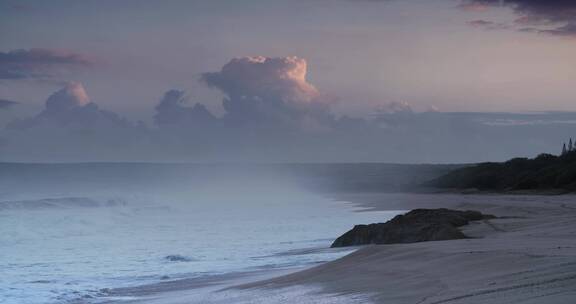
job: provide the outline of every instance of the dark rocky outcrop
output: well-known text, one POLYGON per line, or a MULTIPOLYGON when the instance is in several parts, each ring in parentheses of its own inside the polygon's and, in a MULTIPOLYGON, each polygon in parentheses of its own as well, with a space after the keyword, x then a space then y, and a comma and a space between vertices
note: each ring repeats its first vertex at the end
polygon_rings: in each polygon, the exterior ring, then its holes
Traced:
POLYGON ((330 247, 338 247, 353 246, 371 244, 385 244, 408 243, 445 240, 462 239, 467 237, 457 228, 468 224, 471 221, 495 218, 493 215, 486 215, 476 211, 462 211, 446 209, 415 209, 403 215, 398 215, 391 220, 385 223, 379 223, 367 225, 358 225, 335 240, 330 247))

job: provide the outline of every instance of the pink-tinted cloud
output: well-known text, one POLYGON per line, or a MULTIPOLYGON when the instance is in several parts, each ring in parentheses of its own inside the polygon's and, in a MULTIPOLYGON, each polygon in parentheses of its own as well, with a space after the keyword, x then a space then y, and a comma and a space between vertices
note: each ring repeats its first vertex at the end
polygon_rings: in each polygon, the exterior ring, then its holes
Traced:
POLYGON ((50 96, 46 102, 46 111, 53 112, 60 112, 67 111, 72 109, 86 106, 90 103, 90 99, 87 94, 84 87, 81 83, 75 82, 70 82, 62 89, 54 93, 50 96))
POLYGON ((217 88, 232 98, 246 97, 273 100, 280 100, 286 102, 309 102, 319 97, 319 93, 317 89, 306 80, 307 67, 307 63, 305 59, 294 57, 271 58, 260 56, 253 57, 245 57, 233 59, 222 68, 220 72, 210 73, 204 73, 202 76, 203 81, 210 86, 217 88))
POLYGON ((324 120, 331 120, 328 110, 328 103, 325 103, 319 91, 306 80, 307 68, 307 63, 305 59, 294 57, 271 58, 260 56, 246 57, 232 59, 220 71, 202 74, 202 81, 211 87, 217 88, 227 96, 222 103, 226 113, 225 118, 228 122, 236 124, 250 124, 257 123, 278 126, 311 126, 315 129, 323 129, 316 126, 322 125, 324 120))
POLYGON ((34 128, 39 129, 56 126, 81 127, 126 128, 132 125, 114 113, 105 110, 101 110, 95 103, 91 102, 83 85, 77 82, 69 82, 66 86, 50 95, 46 101, 44 110, 34 117, 17 120, 7 126, 11 129, 29 129, 34 128))

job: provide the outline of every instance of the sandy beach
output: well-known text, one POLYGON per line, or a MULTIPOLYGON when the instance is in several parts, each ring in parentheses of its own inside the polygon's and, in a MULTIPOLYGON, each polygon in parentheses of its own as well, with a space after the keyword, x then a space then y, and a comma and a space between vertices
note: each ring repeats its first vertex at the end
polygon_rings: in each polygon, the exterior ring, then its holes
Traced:
POLYGON ((217 278, 210 282, 183 281, 126 290, 113 290, 110 303, 143 303, 166 304, 203 303, 390 303, 397 304, 478 303, 534 303, 573 304, 576 299, 576 195, 506 195, 418 194, 356 193, 337 195, 336 199, 353 202, 369 210, 408 210, 418 208, 448 208, 479 211, 498 216, 497 219, 474 222, 462 230, 470 239, 394 245, 373 245, 361 247, 356 251, 340 259, 303 270, 287 270, 284 274, 271 272, 256 276, 247 274, 225 279, 217 278), (208 286, 208 296, 199 297, 199 290, 208 286), (129 296, 137 296, 132 301, 129 296))
POLYGON ((395 200, 379 194, 352 194, 339 197, 376 210, 387 209, 439 208, 470 209, 496 215, 498 219, 475 223, 462 229, 471 239, 396 245, 367 246, 343 258, 303 271, 273 279, 244 285, 240 288, 275 288, 291 286, 321 286, 323 291, 332 294, 366 294, 372 303, 409 303, 413 304, 466 303, 575 303, 576 296, 576 197, 572 195, 556 196, 472 195, 445 194, 431 195, 397 195, 395 200))

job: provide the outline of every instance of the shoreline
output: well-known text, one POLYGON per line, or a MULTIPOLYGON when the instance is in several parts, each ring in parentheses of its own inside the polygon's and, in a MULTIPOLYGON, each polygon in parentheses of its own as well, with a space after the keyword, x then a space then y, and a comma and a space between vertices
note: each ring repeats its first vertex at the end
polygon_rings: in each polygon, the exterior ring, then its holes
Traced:
POLYGON ((251 303, 250 297, 261 297, 271 300, 263 303, 281 303, 273 299, 296 299, 303 303, 321 303, 311 299, 324 299, 323 303, 412 303, 426 304, 455 303, 531 303, 572 304, 576 298, 576 233, 576 195, 459 194, 455 193, 372 193, 340 193, 331 195, 337 201, 344 201, 360 208, 355 212, 363 212, 433 208, 468 209, 496 215, 498 219, 473 222, 462 230, 470 239, 403 244, 363 246, 341 258, 319 265, 297 268, 225 275, 210 282, 208 291, 215 295, 227 294, 228 298, 218 301, 197 302, 197 291, 208 286, 193 280, 169 282, 157 289, 153 285, 137 287, 137 291, 149 295, 132 300, 114 300, 103 303, 138 303, 155 304, 212 303, 251 303))
MULTIPOLYGON (((157 281, 130 285, 124 287, 104 286, 90 295, 86 294, 65 303, 70 304, 89 304, 152 303, 217 303, 215 302, 197 302, 197 298, 206 296, 211 293, 227 292, 233 294, 238 291, 234 286, 276 277, 314 267, 348 254, 355 250, 354 248, 330 248, 333 233, 338 233, 339 228, 328 234, 326 238, 322 239, 326 244, 316 244, 311 247, 301 243, 301 247, 275 252, 268 255, 257 255, 252 258, 259 259, 273 257, 294 257, 302 262, 292 263, 282 263, 272 266, 268 265, 244 268, 227 272, 215 273, 206 272, 186 277, 174 278, 167 277, 157 281), (318 261, 313 256, 327 256, 318 261), (186 299, 178 302, 181 298, 186 299)), ((329 208, 346 211, 347 216, 353 216, 364 207, 344 201, 333 201, 326 199, 329 208)), ((285 240, 289 242, 300 242, 302 238, 285 240)), ((386 215, 376 213, 378 218, 386 215)), ((310 231, 308 235, 314 232, 310 231)))
MULTIPOLYGON (((123 303, 127 304, 146 303, 175 303, 180 299, 192 298, 200 293, 208 293, 223 290, 224 286, 230 287, 247 282, 263 280, 280 276, 290 273, 305 269, 307 267, 295 267, 293 268, 279 268, 264 270, 259 270, 234 272, 173 280, 169 280, 148 284, 129 287, 109 288, 102 290, 102 295, 95 297, 96 302, 90 301, 87 303, 110 304, 116 304, 123 303)), ((82 298, 70 301, 69 304, 82 304, 86 303, 86 299, 82 298)))
POLYGON ((448 303, 573 303, 576 299, 576 237, 576 195, 553 196, 545 195, 463 195, 454 193, 397 195, 391 202, 389 196, 376 193, 338 195, 352 202, 361 204, 370 210, 385 210, 402 206, 406 209, 425 208, 445 208, 478 210, 501 218, 472 223, 461 230, 471 239, 388 245, 374 245, 366 246, 340 259, 303 271, 264 281, 237 286, 241 288, 283 288, 287 286, 321 286, 326 293, 370 295, 372 303, 416 303, 425 304, 448 303))

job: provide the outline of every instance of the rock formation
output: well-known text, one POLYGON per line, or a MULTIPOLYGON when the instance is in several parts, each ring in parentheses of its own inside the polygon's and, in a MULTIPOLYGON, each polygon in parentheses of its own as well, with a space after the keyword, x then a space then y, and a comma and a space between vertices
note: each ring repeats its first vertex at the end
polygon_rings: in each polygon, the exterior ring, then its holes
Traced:
POLYGON ((495 218, 493 215, 486 215, 476 211, 463 211, 444 209, 415 209, 403 215, 398 215, 391 220, 385 223, 379 223, 367 225, 358 225, 335 240, 330 247, 341 247, 371 244, 386 244, 407 243, 459 239, 463 239, 467 237, 457 228, 468 224, 471 221, 495 218))

